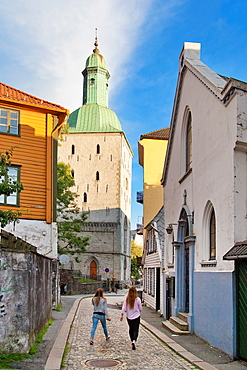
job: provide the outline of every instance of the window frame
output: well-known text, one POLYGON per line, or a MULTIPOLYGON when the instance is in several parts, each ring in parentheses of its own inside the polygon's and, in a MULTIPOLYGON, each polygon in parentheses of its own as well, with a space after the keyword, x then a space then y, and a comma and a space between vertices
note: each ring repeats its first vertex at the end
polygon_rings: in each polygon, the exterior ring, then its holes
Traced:
POLYGON ((191 111, 189 111, 187 121, 186 129, 185 146, 185 168, 186 174, 192 167, 192 118, 191 111))
MULTIPOLYGON (((0 134, 15 136, 20 136, 20 110, 7 107, 3 106, 0 106, 0 120, 1 122, 1 110, 6 111, 7 111, 7 125, 4 125, 6 124, 0 122, 0 130, 0 134), (11 126, 11 116, 10 118, 11 112, 17 113, 17 119, 16 117, 17 122, 17 126, 11 126), (17 132, 16 133, 10 132, 11 127, 15 127, 17 128, 17 132), (1 130, 1 126, 6 126, 7 128, 7 132, 1 130)), ((4 117, 3 115, 2 117, 4 117)), ((14 119, 13 117, 12 119, 14 119)))
MULTIPOLYGON (((1 206, 14 207, 20 207, 20 192, 15 192, 13 193, 12 193, 8 196, 4 194, 1 194, 0 199, 0 204, 1 206), (8 198, 14 195, 15 193, 16 199, 16 204, 10 203, 8 203, 8 198), (4 200, 5 201, 1 202, 1 198, 3 195, 4 200)), ((7 165, 8 168, 15 169, 16 171, 16 177, 15 181, 21 182, 20 181, 20 174, 21 166, 19 165, 14 165, 10 164, 12 165, 7 165)), ((8 176, 7 174, 6 176, 8 176)), ((1 178, 0 180, 1 182, 1 178)))
POLYGON ((212 208, 209 221, 209 261, 216 260, 216 220, 214 208, 212 208))

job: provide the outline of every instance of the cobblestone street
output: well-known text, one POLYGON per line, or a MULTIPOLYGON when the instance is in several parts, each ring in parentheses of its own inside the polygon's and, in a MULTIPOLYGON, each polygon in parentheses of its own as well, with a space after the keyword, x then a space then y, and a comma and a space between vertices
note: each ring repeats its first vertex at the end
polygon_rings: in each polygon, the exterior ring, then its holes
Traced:
POLYGON ((91 298, 82 299, 77 312, 69 338, 69 351, 65 359, 66 366, 66 370, 93 369, 145 369, 169 369, 173 370, 188 369, 196 369, 196 367, 182 358, 170 349, 154 336, 147 330, 141 326, 138 341, 136 347, 136 351, 132 350, 128 332, 128 326, 125 319, 121 322, 119 321, 120 313, 117 303, 122 305, 123 296, 112 296, 107 298, 109 314, 112 320, 111 322, 107 322, 110 340, 106 342, 100 322, 95 336, 94 345, 89 344, 92 311, 91 298), (107 368, 103 360, 114 360, 107 368), (100 361, 96 364, 88 363, 93 360, 100 361))

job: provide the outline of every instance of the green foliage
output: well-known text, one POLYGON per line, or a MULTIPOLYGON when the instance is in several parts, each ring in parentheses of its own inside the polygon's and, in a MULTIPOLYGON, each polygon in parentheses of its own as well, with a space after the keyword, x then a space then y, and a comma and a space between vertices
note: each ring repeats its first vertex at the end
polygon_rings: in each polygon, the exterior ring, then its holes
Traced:
MULTIPOLYGON (((0 152, 0 180, 1 178, 0 187, 0 195, 4 195, 8 196, 15 192, 20 193, 23 188, 22 184, 19 181, 15 180, 8 176, 9 167, 11 166, 11 158, 13 154, 14 147, 4 153, 0 152)), ((1 210, 0 211, 0 223, 1 227, 4 227, 9 223, 13 221, 17 221, 19 217, 23 214, 19 211, 5 210, 7 211, 1 210)))
POLYGON ((138 257, 136 257, 131 259, 131 276, 134 276, 136 280, 139 280, 140 278, 140 273, 141 273, 138 257))
POLYGON ((29 354, 8 354, 1 352, 0 353, 0 369, 12 369, 14 368, 10 366, 9 363, 14 362, 19 362, 27 358, 29 358, 32 356, 29 354))
POLYGON ((57 312, 60 312, 62 307, 62 305, 60 302, 55 309, 57 312))
POLYGON ((19 362, 24 360, 27 358, 29 358, 36 353, 37 353, 37 345, 43 341, 43 337, 44 335, 47 331, 49 327, 53 322, 53 321, 54 320, 50 319, 47 325, 44 326, 44 327, 39 334, 34 344, 30 349, 30 350, 28 354, 22 354, 14 353, 12 354, 0 352, 0 369, 10 369, 14 368, 9 364, 12 363, 19 362))
POLYGON ((76 262, 80 262, 78 255, 79 254, 86 252, 86 247, 89 243, 90 237, 86 237, 79 235, 83 225, 87 218, 87 213, 79 212, 76 202, 77 194, 70 190, 71 187, 75 185, 74 179, 71 174, 71 169, 69 165, 62 162, 58 162, 57 185, 57 194, 58 216, 57 220, 58 230, 58 254, 69 254, 74 256, 76 262))

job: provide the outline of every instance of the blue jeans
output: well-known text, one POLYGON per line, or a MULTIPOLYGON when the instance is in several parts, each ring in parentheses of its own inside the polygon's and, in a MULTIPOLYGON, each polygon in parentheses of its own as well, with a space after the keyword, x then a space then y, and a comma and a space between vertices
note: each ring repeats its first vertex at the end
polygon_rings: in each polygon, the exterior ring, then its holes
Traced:
POLYGON ((105 315, 93 314, 92 319, 93 324, 91 332, 91 334, 90 338, 94 339, 94 335, 99 321, 100 321, 106 338, 108 337, 107 325, 106 324, 106 319, 105 315))

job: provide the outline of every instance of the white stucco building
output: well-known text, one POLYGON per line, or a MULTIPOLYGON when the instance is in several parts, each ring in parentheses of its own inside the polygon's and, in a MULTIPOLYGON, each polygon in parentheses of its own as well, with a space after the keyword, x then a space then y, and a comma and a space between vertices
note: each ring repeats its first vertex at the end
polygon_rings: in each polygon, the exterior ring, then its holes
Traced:
MULTIPOLYGON (((240 273, 246 274, 246 263, 240 258, 237 263, 223 258, 234 245, 247 239, 247 83, 219 75, 206 66, 200 59, 200 44, 186 42, 179 57, 179 68, 178 79, 171 122, 171 129, 168 148, 163 173, 165 225, 170 233, 166 233, 165 245, 166 251, 165 264, 167 276, 175 278, 175 298, 171 299, 170 308, 172 316, 178 316, 179 311, 188 313, 189 332, 196 334, 214 346, 233 356, 247 358, 247 333, 246 329, 247 316, 239 307, 246 302, 247 295, 241 298, 240 290, 247 291, 246 280, 241 282, 240 273)), ((232 257, 237 257, 233 252, 232 257)))

